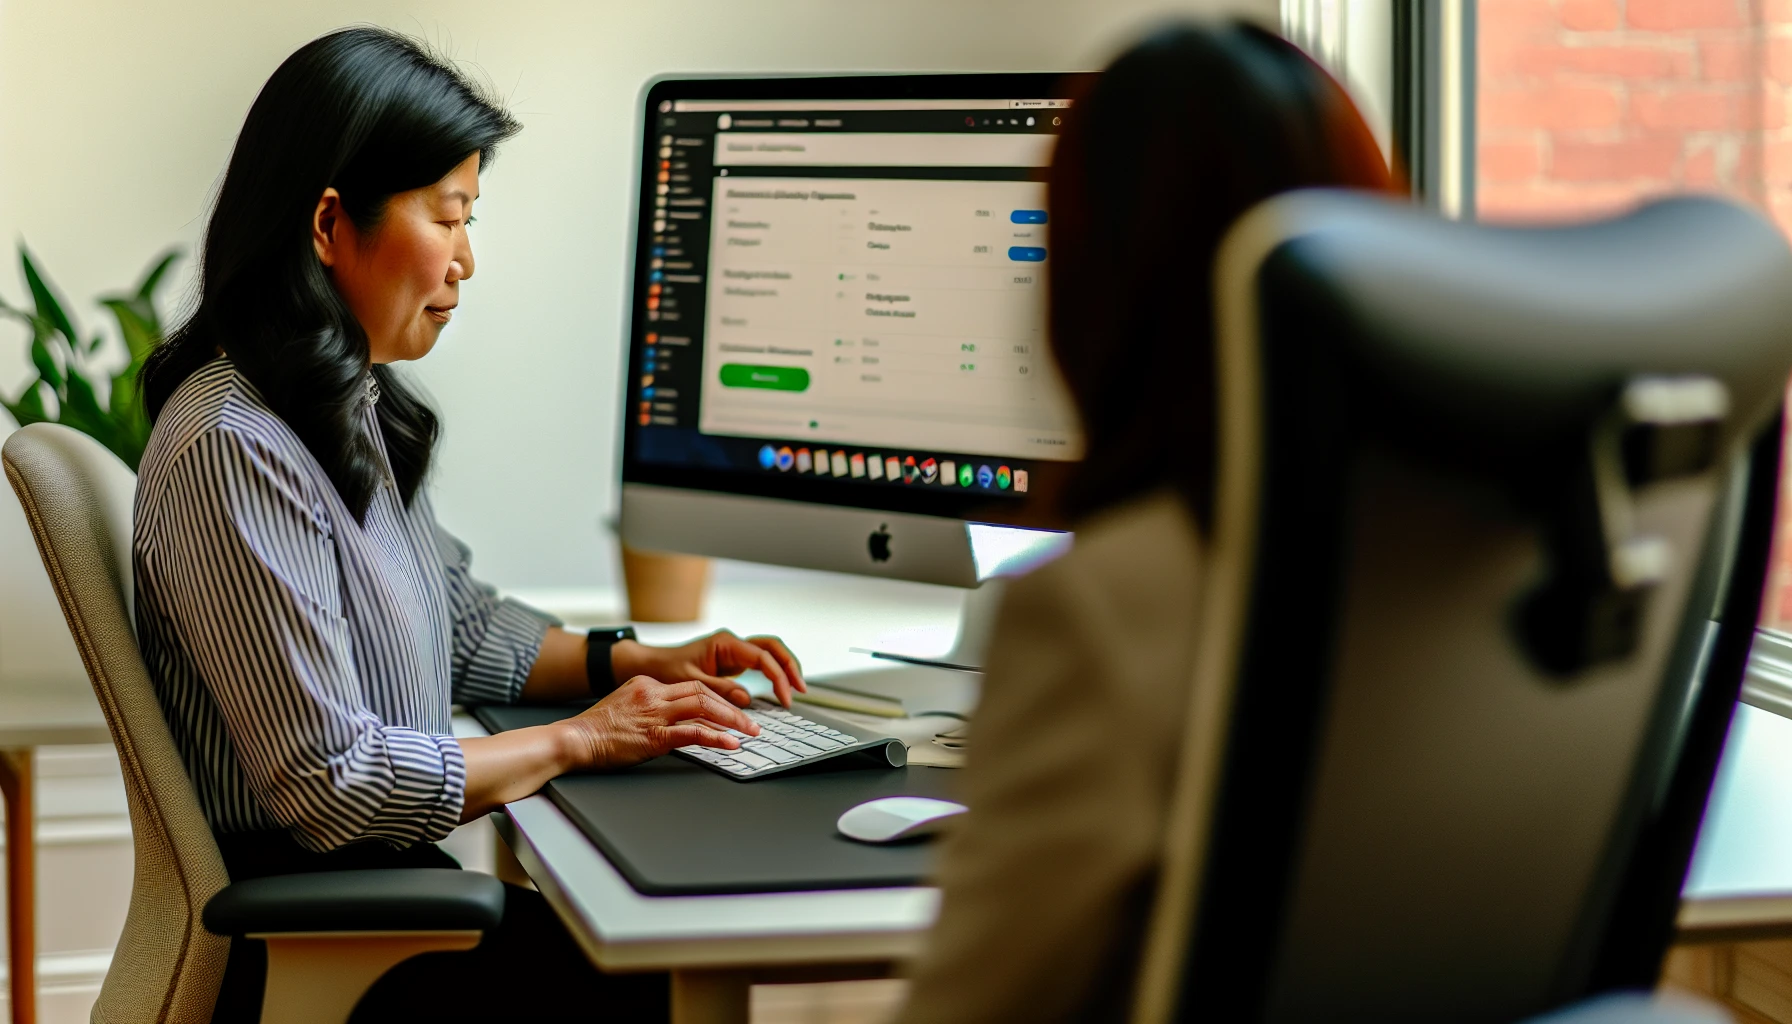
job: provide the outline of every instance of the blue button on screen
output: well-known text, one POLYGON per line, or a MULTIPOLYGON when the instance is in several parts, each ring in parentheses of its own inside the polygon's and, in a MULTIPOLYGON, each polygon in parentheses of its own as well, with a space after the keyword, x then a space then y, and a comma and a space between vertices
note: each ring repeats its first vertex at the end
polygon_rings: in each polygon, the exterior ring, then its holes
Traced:
POLYGON ((1046 249, 1042 247, 1015 246, 1008 249, 1008 256, 1012 261, 1031 262, 1043 262, 1046 258, 1046 249))
POLYGON ((1031 209, 1033 210, 1014 210, 1011 214, 1011 222, 1017 224, 1047 224, 1047 214, 1045 210, 1031 209))
POLYGON ((758 451, 758 459, 759 463, 763 469, 769 470, 773 468, 777 461, 777 452, 769 445, 765 445, 758 451))

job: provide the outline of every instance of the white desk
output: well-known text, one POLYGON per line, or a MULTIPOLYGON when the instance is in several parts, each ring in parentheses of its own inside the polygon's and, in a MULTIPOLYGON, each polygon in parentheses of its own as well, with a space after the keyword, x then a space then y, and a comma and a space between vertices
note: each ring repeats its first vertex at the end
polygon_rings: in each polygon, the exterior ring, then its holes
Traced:
MULTIPOLYGON (((592 960, 606 970, 664 970, 672 972, 674 1024, 746 1024, 750 984, 885 976, 893 965, 914 955, 937 911, 937 891, 917 888, 691 897, 651 897, 638 894, 574 824, 544 796, 513 802, 497 820, 500 833, 592 960)), ((946 651, 955 637, 962 590, 821 574, 725 566, 699 624, 638 624, 643 641, 666 644, 725 626, 743 635, 771 632, 785 638, 810 676, 861 670, 888 664, 848 651, 852 646, 931 656, 946 651)), ((615 591, 520 591, 516 596, 581 626, 617 622, 624 602, 615 591)), ((481 734, 481 726, 465 717, 456 720, 457 734, 481 734)))
MULTIPOLYGON (((751 982, 872 975, 914 954, 936 912, 937 892, 923 888, 713 897, 649 897, 639 894, 545 796, 510 804, 501 833, 593 960, 605 969, 673 971, 676 1023, 744 1022, 751 982)), ((1687 884, 1679 923, 1683 940, 1792 937, 1792 720, 1741 704, 1687 884)), ((963 592, 940 588, 811 573, 727 566, 700 624, 638 626, 647 642, 673 642, 725 625, 743 634, 769 631, 784 636, 812 675, 858 670, 880 665, 850 646, 936 655, 951 646, 963 592)), ((623 601, 615 590, 527 592, 516 595, 580 625, 618 621, 623 601)), ((456 729, 482 731, 472 719, 461 719, 456 729)))
POLYGON ((1680 931, 1685 938, 1784 938, 1792 936, 1792 720, 1746 704, 1739 705, 1687 880, 1680 917, 1680 931))

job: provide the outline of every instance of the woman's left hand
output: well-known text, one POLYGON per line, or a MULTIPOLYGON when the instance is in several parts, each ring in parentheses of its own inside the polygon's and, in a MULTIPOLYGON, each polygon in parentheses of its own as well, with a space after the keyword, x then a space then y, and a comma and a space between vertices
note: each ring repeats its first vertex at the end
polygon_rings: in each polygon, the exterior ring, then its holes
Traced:
POLYGON ((678 647, 653 647, 627 640, 617 643, 611 651, 614 678, 626 679, 643 674, 666 683, 699 680, 738 706, 746 706, 752 698, 745 687, 732 677, 754 668, 771 680, 778 703, 789 708, 792 692, 807 692, 798 661, 779 638, 768 636, 739 637, 729 630, 721 630, 678 647))

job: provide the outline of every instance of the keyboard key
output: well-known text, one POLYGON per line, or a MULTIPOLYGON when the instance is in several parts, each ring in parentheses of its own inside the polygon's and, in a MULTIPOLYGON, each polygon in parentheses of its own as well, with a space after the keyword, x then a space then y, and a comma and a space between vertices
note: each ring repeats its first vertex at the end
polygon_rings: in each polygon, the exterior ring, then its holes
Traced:
POLYGON ((790 764, 800 759, 796 756, 768 742, 754 741, 746 748, 780 764, 790 764))
POLYGON ((755 776, 771 769, 811 759, 823 758, 863 742, 860 738, 803 717, 767 700, 757 699, 743 712, 762 730, 755 737, 734 729, 725 730, 742 743, 740 749, 730 750, 693 744, 677 749, 695 760, 737 777, 755 776))

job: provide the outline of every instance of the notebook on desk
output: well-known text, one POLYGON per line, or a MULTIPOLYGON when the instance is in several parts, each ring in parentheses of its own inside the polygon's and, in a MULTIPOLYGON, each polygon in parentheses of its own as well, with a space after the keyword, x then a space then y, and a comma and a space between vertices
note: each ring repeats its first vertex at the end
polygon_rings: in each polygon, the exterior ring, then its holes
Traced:
MULTIPOLYGON (((605 855, 638 892, 664 896, 887 887, 923 884, 933 864, 934 846, 928 842, 871 847, 839 836, 834 823, 846 809, 879 796, 907 795, 952 798, 958 772, 931 767, 818 769, 742 785, 680 758, 666 756, 625 770, 567 775, 548 783, 543 792, 605 855)), ((582 707, 480 707, 469 710, 492 733, 552 722, 578 712, 582 707)))

